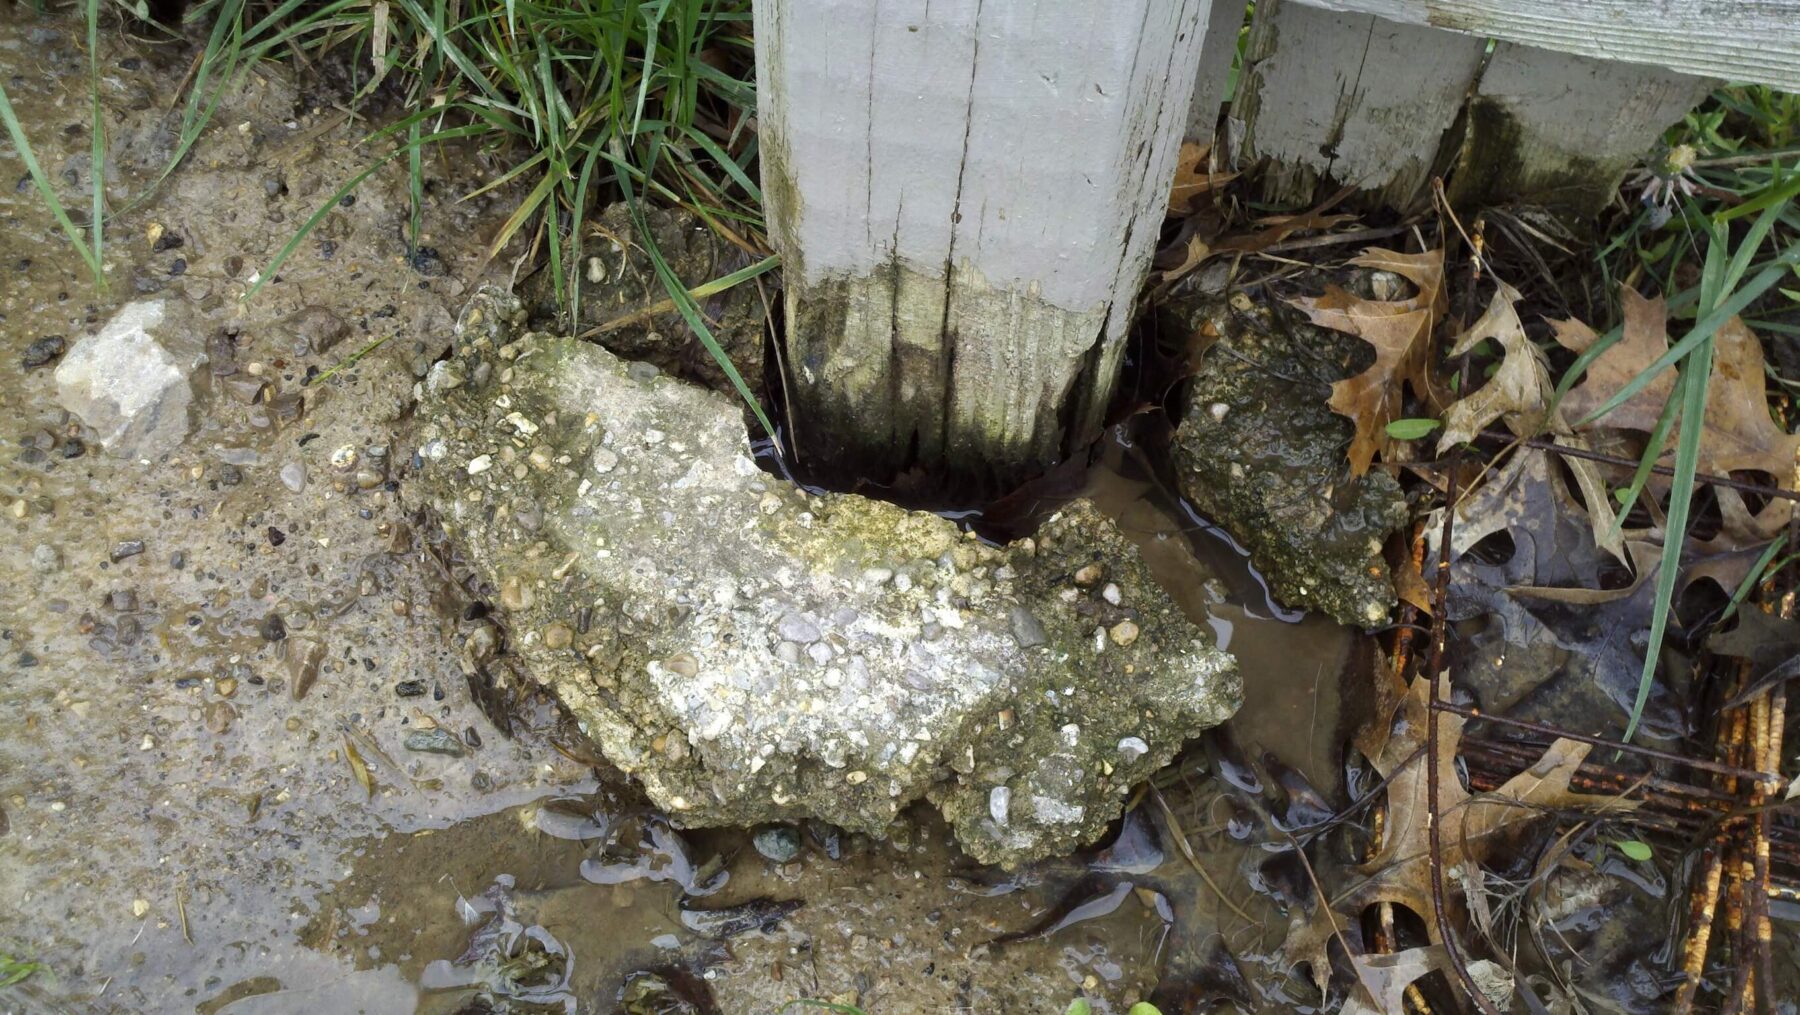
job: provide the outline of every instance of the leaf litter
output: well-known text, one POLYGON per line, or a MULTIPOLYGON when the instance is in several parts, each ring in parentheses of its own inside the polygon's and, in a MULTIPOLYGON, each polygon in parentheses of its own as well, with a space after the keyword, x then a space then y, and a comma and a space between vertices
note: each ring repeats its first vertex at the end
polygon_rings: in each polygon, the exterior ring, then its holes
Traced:
MULTIPOLYGON (((1636 697, 1661 562, 1659 514, 1650 503, 1651 526, 1628 532, 1615 510, 1607 481, 1631 472, 1536 446, 1510 449, 1454 511, 1458 519, 1448 554, 1453 566, 1446 612, 1452 621, 1494 616, 1504 632, 1505 651, 1557 660, 1555 668, 1526 661, 1527 683, 1496 703, 1505 711, 1536 691, 1552 725, 1570 721, 1561 697, 1529 682, 1562 667, 1571 684, 1600 690, 1621 715, 1636 697), (1475 554, 1476 546, 1504 533, 1511 552, 1475 554)), ((1447 358, 1466 356, 1488 346, 1499 354, 1484 384, 1460 399, 1445 399, 1433 376, 1433 329, 1444 313, 1442 253, 1403 255, 1371 248, 1350 264, 1396 272, 1415 284, 1415 294, 1405 299, 1369 300, 1334 285, 1322 296, 1292 300, 1314 323, 1356 336, 1375 348, 1375 360, 1364 372, 1334 387, 1330 405, 1357 428, 1346 456, 1359 474, 1405 446, 1389 429, 1410 404, 1441 412, 1440 457, 1504 425, 1520 441, 1551 435, 1557 443, 1585 452, 1602 441, 1642 444, 1656 429, 1676 383, 1672 368, 1598 421, 1585 418, 1668 350, 1664 306, 1627 291, 1624 339, 1595 358, 1581 384, 1558 402, 1548 360, 1519 316, 1520 293, 1500 281, 1480 318, 1448 340, 1447 358)), ((1296 906, 1284 950, 1290 962, 1308 964, 1322 993, 1330 980, 1329 941, 1342 942, 1358 985, 1343 1011, 1401 1011, 1404 991, 1422 975, 1447 968, 1436 925, 1425 920, 1432 945, 1373 957, 1356 954, 1363 912, 1379 902, 1432 914, 1427 768, 1417 760, 1425 749, 1429 683, 1421 677, 1408 690, 1391 730, 1372 722, 1357 742, 1387 782, 1387 830, 1379 846, 1359 869, 1365 880, 1308 912, 1296 906)), ((1633 800, 1574 791, 1570 782, 1591 748, 1574 740, 1556 739, 1532 767, 1489 793, 1471 795, 1454 773, 1464 719, 1450 713, 1439 718, 1439 857, 1450 902, 1492 937, 1480 863, 1551 810, 1614 814, 1635 808, 1633 800)), ((1702 471, 1720 475, 1760 471, 1785 484, 1794 474, 1800 436, 1786 434, 1769 413, 1761 344, 1735 318, 1719 334, 1702 439, 1702 471)), ((1735 489, 1718 491, 1728 534, 1682 564, 1681 589, 1705 576, 1725 585, 1748 574, 1747 545, 1768 540, 1792 512, 1779 498, 1754 512, 1735 489)), ((1800 674, 1793 637, 1746 618, 1739 641, 1716 635, 1709 647, 1750 657, 1765 686, 1800 674)), ((1675 735, 1686 729, 1680 696, 1660 681, 1649 714, 1653 726, 1675 735)), ((1581 322, 1557 321, 1550 324, 1558 345, 1580 354, 1598 338, 1581 322)), ((1649 846, 1627 838, 1624 855, 1644 863, 1649 846)))
MULTIPOLYGON (((1296 906, 1283 951, 1289 962, 1309 964, 1315 982, 1324 993, 1330 980, 1329 942, 1337 938, 1349 948, 1347 929, 1358 927, 1365 908, 1386 902, 1422 915, 1432 913, 1429 768, 1423 758, 1429 739, 1431 681, 1414 679, 1391 721, 1377 712, 1367 728, 1390 725, 1391 731, 1369 762, 1386 780, 1387 815, 1380 844, 1356 870, 1363 878, 1333 900, 1317 902, 1309 914, 1296 906)), ((1456 759, 1466 720, 1453 713, 1442 713, 1437 719, 1439 857, 1445 869, 1484 863, 1499 847, 1512 843, 1534 823, 1554 812, 1575 811, 1599 815, 1629 812, 1637 803, 1617 797, 1576 792, 1570 781, 1592 748, 1567 738, 1553 741, 1536 763, 1492 792, 1471 794, 1458 780, 1456 759)), ((1365 1011, 1399 1011, 1396 992, 1443 963, 1435 924, 1425 921, 1432 948, 1414 949, 1377 959, 1350 951, 1365 1011), (1400 969, 1408 974, 1399 983, 1392 974, 1400 969)), ((1445 878, 1446 901, 1454 905, 1464 900, 1456 879, 1445 878)))

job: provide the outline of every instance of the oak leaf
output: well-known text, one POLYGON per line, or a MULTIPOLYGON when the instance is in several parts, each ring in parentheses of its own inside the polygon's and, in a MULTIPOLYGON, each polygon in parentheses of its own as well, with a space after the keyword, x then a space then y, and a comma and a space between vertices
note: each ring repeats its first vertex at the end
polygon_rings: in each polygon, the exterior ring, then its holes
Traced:
MULTIPOLYGON (((1545 431, 1558 435, 1559 441, 1579 450, 1590 450, 1583 438, 1574 435, 1561 406, 1551 409, 1552 386, 1546 359, 1527 335, 1515 307, 1521 295, 1505 282, 1500 281, 1484 315, 1453 341, 1450 357, 1463 356, 1489 338, 1500 345, 1503 357, 1490 382, 1445 409, 1444 430, 1437 447, 1440 454, 1461 443, 1470 441, 1491 423, 1502 418, 1514 435, 1529 436, 1545 431)), ((1574 456, 1562 459, 1580 487, 1596 543, 1622 561, 1626 557, 1607 485, 1596 463, 1574 456)))
POLYGON ((1502 348, 1503 358, 1490 381, 1449 406, 1443 415, 1444 431, 1437 446, 1440 454, 1461 443, 1470 441, 1491 423, 1504 417, 1515 434, 1535 433, 1542 426, 1552 390, 1544 356, 1528 338, 1514 305, 1522 297, 1512 287, 1501 281, 1483 316, 1454 340, 1449 355, 1453 357, 1464 355, 1486 340, 1493 339, 1502 348))
MULTIPOLYGON (((1307 962, 1322 990, 1329 976, 1328 941, 1348 939, 1364 908, 1383 901, 1406 907, 1423 917, 1432 945, 1442 945, 1433 911, 1430 864, 1430 770, 1422 754, 1429 746, 1430 680, 1415 679, 1391 722, 1393 733, 1370 763, 1387 781, 1387 817, 1381 846, 1360 869, 1368 880, 1330 904, 1320 899, 1311 913, 1295 911, 1283 949, 1289 963, 1307 962)), ((1633 800, 1573 792, 1570 781, 1589 752, 1591 746, 1562 738, 1551 744, 1535 764, 1490 793, 1470 794, 1460 782, 1456 760, 1465 719, 1448 712, 1437 715, 1437 806, 1439 858, 1443 866, 1447 898, 1461 898, 1450 872, 1467 862, 1481 863, 1494 848, 1552 810, 1569 809, 1616 813, 1637 807, 1633 800)), ((1374 996, 1381 993, 1365 978, 1370 966, 1357 966, 1360 986, 1374 996)), ((1370 723, 1388 723, 1390 718, 1376 714, 1370 723)))
POLYGON ((1237 177, 1237 172, 1208 172, 1210 146, 1191 141, 1182 144, 1177 157, 1177 164, 1170 191, 1168 213, 1172 218, 1193 213, 1204 197, 1237 177))
POLYGON ((1353 422, 1355 430, 1348 454, 1354 476, 1366 473, 1377 453, 1385 454, 1392 442, 1385 427, 1401 415, 1405 388, 1410 388, 1417 396, 1428 399, 1429 341, 1436 324, 1445 312, 1442 250, 1408 254, 1371 247, 1349 262, 1357 266, 1393 272, 1413 282, 1417 292, 1407 299, 1369 301, 1333 285, 1323 296, 1291 300, 1316 325, 1351 334, 1375 347, 1375 361, 1362 373, 1334 384, 1328 405, 1353 422))
MULTIPOLYGON (((1717 330, 1699 451, 1699 472, 1719 476, 1742 471, 1767 472, 1782 489, 1795 490, 1796 470, 1800 468, 1800 435, 1786 433, 1774 421, 1769 412, 1761 341, 1735 316, 1717 330)), ((1585 419, 1667 352, 1666 308, 1662 300, 1648 300, 1628 288, 1621 288, 1623 321, 1621 338, 1591 362, 1583 381, 1566 395, 1561 405, 1566 417, 1584 430, 1629 430, 1646 435, 1653 431, 1667 400, 1674 394, 1676 368, 1667 366, 1641 390, 1592 422, 1585 419)), ((1733 545, 1747 545, 1771 538, 1792 514, 1792 502, 1778 498, 1753 515, 1735 490, 1719 489, 1718 498, 1733 545)), ((1586 351, 1597 338, 1592 330, 1577 321, 1554 322, 1556 341, 1575 352, 1586 351)), ((1662 457, 1670 459, 1681 422, 1678 418, 1662 457)))

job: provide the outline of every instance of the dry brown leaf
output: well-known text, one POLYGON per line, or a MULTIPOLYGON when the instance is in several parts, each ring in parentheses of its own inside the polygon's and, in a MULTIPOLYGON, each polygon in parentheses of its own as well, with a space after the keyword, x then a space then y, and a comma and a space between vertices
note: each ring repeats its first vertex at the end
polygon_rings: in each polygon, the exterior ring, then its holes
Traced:
POLYGON ((1449 970, 1448 959, 1442 947, 1417 947, 1394 953, 1351 956, 1351 962, 1357 976, 1360 991, 1351 995, 1340 1009, 1340 1015, 1406 1015, 1410 1010, 1404 1001, 1406 989, 1415 981, 1435 970, 1449 970))
MULTIPOLYGON (((1503 419, 1514 435, 1525 436, 1549 429, 1573 447, 1586 450, 1587 444, 1566 425, 1561 406, 1553 417, 1545 418, 1553 390, 1544 356, 1529 339, 1515 309, 1521 294, 1505 283, 1500 281, 1485 314, 1455 340, 1449 355, 1462 356, 1486 339, 1494 339, 1502 346, 1503 360, 1490 382, 1447 408, 1443 416, 1445 429, 1437 447, 1440 454, 1459 443, 1468 441, 1497 419, 1503 419)), ((1616 514, 1608 488, 1596 463, 1567 455, 1563 461, 1576 478, 1586 504, 1596 543, 1624 561, 1623 536, 1615 531, 1616 514)))
POLYGON ((1211 173, 1207 171, 1210 146, 1191 141, 1182 143, 1178 156, 1176 169, 1171 187, 1168 209, 1168 214, 1172 217, 1188 215, 1195 211, 1200 201, 1208 194, 1239 176, 1236 172, 1211 173))
POLYGON ((1268 249, 1299 231, 1326 231, 1342 223, 1354 220, 1355 216, 1346 214, 1327 214, 1324 205, 1320 208, 1302 214, 1273 216, 1258 220, 1259 229, 1254 232, 1239 234, 1221 239, 1214 249, 1218 252, 1255 253, 1268 249))
MULTIPOLYGON (((1800 450, 1800 435, 1785 433, 1769 415, 1763 353, 1760 340, 1735 316, 1717 331, 1699 457, 1701 473, 1724 476, 1740 470, 1770 473, 1779 486, 1793 491, 1800 450)), ((1561 404, 1566 419, 1583 420, 1669 350, 1664 301, 1645 299, 1627 287, 1620 289, 1625 318, 1621 338, 1592 362, 1582 383, 1568 393, 1561 404)), ((1641 391, 1582 429, 1652 432, 1674 387, 1676 368, 1668 366, 1641 391)), ((1720 490, 1720 504, 1733 545, 1751 545, 1772 536, 1793 512, 1791 502, 1777 500, 1753 517, 1736 491, 1720 490)), ((1556 341, 1577 352, 1587 349, 1597 336, 1579 321, 1556 322, 1556 341)))
POLYGON ((1379 248, 1368 248, 1350 264, 1394 272, 1412 281, 1418 292, 1408 300, 1366 300, 1335 286, 1318 298, 1302 298, 1291 301, 1315 324, 1357 336, 1376 348, 1376 361, 1362 373, 1333 385, 1329 407, 1353 421, 1356 431, 1348 452, 1354 475, 1364 475, 1378 452, 1385 453, 1391 442, 1385 427, 1400 415, 1405 388, 1410 387, 1420 398, 1428 398, 1429 339, 1444 310, 1442 250, 1409 255, 1379 248))
MULTIPOLYGON (((1566 394, 1559 405, 1566 419, 1578 423, 1667 352, 1666 311, 1663 299, 1647 300, 1631 288, 1622 286, 1620 292, 1623 314, 1622 337, 1590 363, 1581 383, 1566 394)), ((1646 387, 1601 419, 1605 426, 1649 433, 1653 429, 1674 386, 1676 371, 1672 366, 1663 370, 1646 387)), ((1551 321, 1556 341, 1573 352, 1585 352, 1598 337, 1587 325, 1575 320, 1551 321)))
POLYGON ((1521 294, 1502 281, 1483 315, 1454 341, 1449 356, 1463 356, 1482 342, 1492 338, 1503 348, 1502 362, 1489 382, 1448 407, 1443 415, 1444 431, 1437 446, 1440 454, 1461 443, 1470 441, 1491 423, 1503 417, 1514 434, 1532 434, 1542 426, 1552 390, 1545 359, 1526 334, 1514 306, 1521 294))
MULTIPOLYGON (((1387 815, 1382 844, 1361 870, 1369 879, 1331 905, 1321 900, 1310 914, 1296 908, 1283 949, 1289 963, 1308 962, 1323 992, 1329 976, 1328 944, 1345 927, 1353 927, 1366 907, 1383 901, 1406 907, 1423 918, 1433 945, 1441 945, 1432 903, 1429 840, 1430 769, 1421 754, 1429 744, 1430 682, 1422 677, 1413 682, 1397 714, 1390 719, 1377 709, 1368 724, 1389 724, 1392 734, 1369 761, 1387 779, 1387 815)), ((1492 792, 1472 795, 1463 788, 1455 761, 1465 720, 1454 713, 1441 713, 1437 721, 1439 849, 1447 897, 1460 902, 1462 894, 1452 873, 1465 863, 1481 863, 1492 849, 1552 809, 1577 809, 1610 814, 1636 808, 1636 801, 1574 792, 1569 784, 1591 746, 1561 738, 1548 747, 1537 763, 1492 792)), ((1363 989, 1375 994, 1365 976, 1380 967, 1357 965, 1363 989)), ((1359 742, 1373 744, 1381 739, 1359 734, 1359 742)))
MULTIPOLYGON (((1574 793, 1569 781, 1588 753, 1591 746, 1562 738, 1552 744, 1537 763, 1492 792, 1471 796, 1458 779, 1455 759, 1465 720, 1450 712, 1438 716, 1438 797, 1440 862, 1449 869, 1468 859, 1480 862, 1506 835, 1541 816, 1547 808, 1578 808, 1604 813, 1635 808, 1636 803, 1618 798, 1574 793)), ((1401 771, 1401 765, 1428 742, 1429 681, 1416 679, 1401 712, 1404 732, 1389 740, 1381 757, 1370 760, 1379 773, 1392 777, 1387 790, 1388 818, 1382 845, 1362 868, 1371 876, 1370 888, 1358 893, 1361 905, 1383 900, 1405 905, 1422 915, 1430 914, 1429 797, 1428 767, 1423 757, 1401 771)), ((1435 942, 1435 921, 1426 920, 1435 942)))
POLYGON ((1701 450, 1702 468, 1720 475, 1742 470, 1769 472, 1783 488, 1793 489, 1796 465, 1800 465, 1800 435, 1785 433, 1772 419, 1767 398, 1765 363, 1760 341, 1740 319, 1735 316, 1716 332, 1714 360, 1705 415, 1706 429, 1701 450))
POLYGON ((1170 283, 1184 277, 1198 267, 1213 251, 1203 236, 1197 233, 1187 241, 1182 263, 1164 272, 1163 276, 1164 284, 1170 283))

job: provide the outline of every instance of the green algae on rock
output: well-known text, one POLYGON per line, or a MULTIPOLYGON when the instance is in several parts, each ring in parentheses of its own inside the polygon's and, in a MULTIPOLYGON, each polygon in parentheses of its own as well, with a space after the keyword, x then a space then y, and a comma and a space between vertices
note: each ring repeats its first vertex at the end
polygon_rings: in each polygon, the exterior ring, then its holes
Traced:
POLYGON ((1279 600, 1291 606, 1316 609, 1347 625, 1369 626, 1385 622, 1396 595, 1381 549, 1386 537, 1405 523, 1408 509, 1395 478, 1378 470, 1353 478, 1344 451, 1351 437, 1351 423, 1328 408, 1331 383, 1353 374, 1352 357, 1360 351, 1354 339, 1303 323, 1286 326, 1273 322, 1267 308, 1235 311, 1222 299, 1208 299, 1188 308, 1189 322, 1196 327, 1210 323, 1219 336, 1194 377, 1172 450, 1180 493, 1245 546, 1279 600))
POLYGON ((851 495, 809 493, 763 472, 753 460, 740 407, 730 399, 572 339, 507 333, 517 305, 487 290, 466 310, 452 359, 437 365, 422 387, 419 491, 501 604, 510 647, 536 680, 553 689, 597 747, 683 825, 744 825, 812 817, 880 837, 909 803, 928 796, 947 816, 964 848, 981 861, 1011 865, 1072 849, 1097 837, 1119 813, 1127 790, 1170 760, 1185 740, 1230 716, 1242 696, 1235 664, 1156 587, 1128 541, 1085 501, 1068 505, 1031 538, 1003 548, 984 544, 941 517, 851 495))

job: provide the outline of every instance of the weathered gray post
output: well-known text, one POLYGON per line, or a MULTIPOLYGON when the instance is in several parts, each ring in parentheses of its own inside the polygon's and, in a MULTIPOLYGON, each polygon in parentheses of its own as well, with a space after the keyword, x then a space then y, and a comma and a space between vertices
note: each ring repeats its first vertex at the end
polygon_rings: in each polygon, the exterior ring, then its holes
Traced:
POLYGON ((755 16, 762 178, 770 236, 784 260, 786 325, 782 354, 795 441, 802 459, 881 479, 910 467, 1002 483, 1052 463, 1097 435, 1118 375, 1133 304, 1155 246, 1206 26, 1210 0, 757 0, 755 16))

